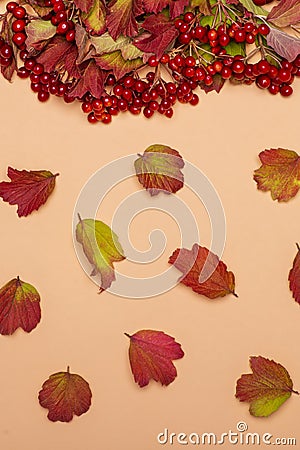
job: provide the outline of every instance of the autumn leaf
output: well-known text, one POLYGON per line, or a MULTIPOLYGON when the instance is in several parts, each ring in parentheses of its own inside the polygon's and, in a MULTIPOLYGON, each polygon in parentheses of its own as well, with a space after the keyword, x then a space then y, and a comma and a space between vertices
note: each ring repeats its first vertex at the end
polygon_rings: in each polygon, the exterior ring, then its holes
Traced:
POLYGON ((189 5, 189 0, 174 0, 170 2, 169 8, 170 14, 170 18, 173 19, 177 17, 183 13, 185 8, 185 7, 189 5))
POLYGON ((184 177, 181 170, 184 166, 184 162, 179 152, 165 145, 156 144, 150 146, 145 150, 143 155, 139 155, 139 157, 134 163, 136 174, 140 183, 147 189, 151 196, 156 195, 163 191, 163 192, 168 194, 176 192, 183 187, 184 181, 184 177))
POLYGON ((110 287, 115 278, 113 262, 117 262, 122 261, 125 257, 117 236, 110 228, 110 227, 101 221, 90 219, 86 219, 82 220, 79 215, 79 222, 76 228, 76 240, 83 246, 83 250, 88 260, 92 265, 92 277, 100 273, 101 281, 100 292, 110 287))
POLYGON ((281 28, 289 26, 300 22, 300 0, 281 0, 280 3, 274 6, 268 15, 267 20, 276 26, 281 28))
POLYGON ((191 250, 185 249, 176 249, 170 257, 168 262, 178 269, 182 274, 178 281, 191 288, 197 293, 212 299, 219 297, 223 297, 228 294, 232 294, 237 297, 235 290, 235 278, 233 273, 227 270, 227 266, 220 260, 218 256, 208 250, 207 248, 194 244, 191 250))
POLYGON ((70 422, 73 418, 74 415, 80 416, 89 410, 91 403, 92 394, 89 385, 80 375, 70 373, 68 366, 67 372, 59 372, 51 375, 43 384, 38 397, 40 405, 49 410, 47 418, 54 422, 58 421, 65 422, 70 422))
POLYGON ((267 44, 273 49, 274 49, 277 54, 291 62, 300 54, 300 39, 290 35, 282 31, 272 27, 267 37, 267 44))
POLYGON ((93 6, 94 2, 94 0, 74 0, 74 3, 77 8, 86 13, 90 11, 90 10, 93 6))
POLYGON ((74 97, 81 98, 88 92, 92 94, 96 98, 100 98, 104 90, 105 75, 101 69, 97 66, 94 60, 90 60, 87 66, 84 70, 82 76, 70 91, 70 95, 74 97))
POLYGON ((11 205, 18 205, 18 209, 17 212, 19 217, 23 216, 27 216, 35 210, 38 210, 47 200, 50 195, 54 190, 56 177, 60 174, 53 175, 50 171, 43 170, 39 171, 16 170, 9 166, 7 174, 11 181, 9 182, 0 182, 0 197, 11 205))
POLYGON ((200 86, 201 88, 206 94, 210 92, 215 91, 218 93, 220 92, 223 87, 225 83, 225 79, 223 79, 221 75, 217 73, 218 74, 213 75, 213 82, 212 84, 208 86, 204 83, 200 86))
POLYGON ((174 338, 161 331, 149 330, 141 330, 132 335, 125 333, 130 339, 129 356, 131 368, 135 381, 141 387, 148 385, 149 381, 152 379, 166 386, 173 382, 177 375, 177 372, 172 360, 180 359, 185 355, 182 350, 180 344, 176 342, 174 338))
POLYGON ((67 41, 63 36, 55 35, 49 42, 48 44, 42 52, 37 58, 37 61, 44 65, 44 70, 50 72, 62 68, 65 64, 65 60, 66 56, 72 47, 73 45, 72 43, 67 41))
POLYGON ((105 70, 112 70, 116 78, 116 79, 120 79, 126 74, 130 72, 143 66, 143 60, 140 58, 129 60, 125 60, 122 55, 122 53, 120 50, 94 57, 97 65, 101 68, 105 70))
POLYGON ((293 294, 293 298, 294 298, 296 302, 300 304, 300 248, 298 244, 297 245, 297 254, 294 260, 293 265, 289 273, 289 278, 288 276, 290 290, 291 290, 293 294))
POLYGON ((41 18, 45 16, 49 13, 50 13, 52 8, 48 6, 45 6, 45 1, 43 0, 27 0, 27 2, 33 9, 41 18))
MULTIPOLYGON (((211 14, 211 10, 210 5, 208 0, 191 0, 191 5, 193 8, 198 7, 200 12, 205 15, 209 15, 211 14)), ((236 0, 237 4, 239 2, 236 0)))
POLYGON ((81 16, 82 20, 86 27, 86 30, 95 34, 100 34, 104 32, 106 28, 106 9, 104 4, 102 0, 93 0, 93 6, 86 13, 82 13, 81 16))
POLYGON ((91 44, 94 46, 96 53, 99 56, 110 53, 120 50, 123 59, 122 62, 125 65, 127 60, 132 60, 143 56, 143 53, 133 45, 133 39, 129 37, 125 36, 120 36, 115 40, 107 33, 102 34, 104 35, 94 37, 93 35, 90 39, 91 44))
POLYGON ((249 411, 253 416, 260 417, 267 417, 273 413, 294 393, 299 394, 293 388, 293 383, 286 369, 280 364, 261 356, 256 357, 250 357, 250 367, 253 373, 251 374, 243 374, 237 382, 236 389, 236 397, 242 402, 246 402, 250 403, 249 411))
POLYGON ((254 180, 256 181, 258 189, 264 191, 270 191, 273 200, 277 200, 280 202, 287 202, 297 194, 300 186, 300 159, 297 153, 290 150, 278 148, 263 151, 259 155, 262 165, 259 169, 255 170, 254 175, 254 180))
POLYGON ((40 321, 41 317, 40 300, 39 294, 35 288, 28 283, 21 281, 18 276, 10 281, 0 289, 0 334, 5 335, 12 335, 19 327, 29 333, 35 328, 40 321))
POLYGON ((146 13, 152 13, 157 14, 160 12, 174 0, 144 0, 143 3, 144 9, 146 13))
POLYGON ((138 32, 138 24, 135 18, 143 13, 142 3, 141 0, 112 0, 109 4, 109 13, 107 19, 107 27, 110 34, 115 40, 122 34, 126 36, 135 36, 138 32))
POLYGON ((11 81, 14 73, 17 69, 18 50, 12 39, 13 37, 12 24, 14 20, 14 17, 7 17, 5 14, 4 17, 2 21, 1 31, 0 35, 5 41, 11 45, 13 52, 11 63, 9 66, 2 66, 1 64, 1 73, 6 80, 11 81))
POLYGON ((134 40, 134 45, 140 50, 146 53, 154 53, 159 60, 166 50, 176 38, 178 34, 178 30, 175 28, 174 23, 167 18, 164 14, 160 14, 156 16, 151 15, 146 18, 142 25, 143 29, 147 32, 142 34, 134 40))
POLYGON ((28 23, 26 27, 26 33, 27 37, 26 42, 26 46, 29 51, 34 49, 39 51, 43 49, 47 44, 49 39, 51 39, 56 33, 56 28, 50 21, 39 19, 33 21, 28 23))

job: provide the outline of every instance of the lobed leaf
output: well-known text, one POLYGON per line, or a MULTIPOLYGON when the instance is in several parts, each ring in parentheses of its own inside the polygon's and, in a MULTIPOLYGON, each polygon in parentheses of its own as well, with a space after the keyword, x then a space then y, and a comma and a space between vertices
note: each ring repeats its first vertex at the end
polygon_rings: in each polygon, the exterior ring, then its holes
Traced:
POLYGON ((293 298, 294 298, 296 302, 300 304, 300 248, 298 244, 297 245, 297 254, 293 262, 293 266, 290 271, 289 274, 288 281, 289 279, 289 287, 293 294, 293 298))
POLYGON ((67 372, 59 372, 51 375, 43 384, 38 397, 40 405, 49 410, 48 415, 49 420, 54 422, 58 421, 65 422, 69 422, 72 420, 74 415, 80 416, 89 410, 91 403, 92 393, 88 384, 79 374, 71 374, 68 367, 67 372))
POLYGON ((131 368, 135 381, 141 387, 148 385, 150 380, 152 379, 166 386, 173 382, 177 375, 176 369, 172 361, 178 359, 182 358, 184 354, 179 343, 175 342, 175 339, 161 331, 149 330, 141 330, 132 335, 125 333, 130 339, 129 356, 131 368))
POLYGON ((300 0, 281 0, 279 4, 275 5, 269 13, 267 17, 267 20, 276 26, 281 28, 289 26, 300 22, 300 0))
POLYGON ((140 183, 147 189, 151 196, 156 195, 162 192, 169 194, 174 193, 183 187, 184 181, 184 177, 181 170, 184 166, 184 162, 178 151, 167 146, 156 144, 148 147, 144 152, 134 163, 136 174, 140 183))
POLYGON ((218 256, 208 250, 207 248, 194 244, 191 250, 185 249, 176 249, 170 257, 168 262, 174 265, 183 275, 178 279, 181 283, 193 289, 193 291, 212 299, 219 297, 223 297, 231 293, 237 297, 235 290, 235 278, 233 273, 227 270, 227 266, 221 261, 218 256))
POLYGON ((243 375, 238 379, 236 387, 236 397, 242 402, 246 402, 250 403, 249 413, 257 417, 266 417, 277 411, 280 406, 294 393, 299 394, 293 388, 293 383, 286 369, 280 364, 261 356, 256 357, 250 357, 250 366, 253 373, 243 375))
POLYGON ((255 170, 254 175, 254 180, 256 181, 258 189, 264 191, 270 191, 273 200, 277 200, 280 202, 287 202, 296 195, 299 190, 300 184, 300 158, 296 152, 290 150, 278 148, 279 149, 271 149, 263 151, 259 155, 262 165, 259 169, 255 170))
POLYGON ((42 171, 33 171, 19 170, 8 167, 8 176, 11 181, 9 182, 0 182, 0 197, 11 205, 18 205, 18 209, 17 212, 19 217, 23 216, 27 216, 35 210, 38 210, 47 200, 53 191, 54 190, 56 178, 58 174, 53 175, 50 171, 40 170, 42 171))
POLYGON ((18 276, 10 281, 0 289, 0 334, 5 335, 11 335, 20 327, 26 332, 31 332, 37 325, 40 321, 41 317, 40 300, 39 294, 35 288, 28 283, 21 281, 18 276))
POLYGON ((282 31, 272 27, 267 37, 267 44, 274 49, 276 53, 291 62, 300 54, 300 39, 292 36, 282 31))

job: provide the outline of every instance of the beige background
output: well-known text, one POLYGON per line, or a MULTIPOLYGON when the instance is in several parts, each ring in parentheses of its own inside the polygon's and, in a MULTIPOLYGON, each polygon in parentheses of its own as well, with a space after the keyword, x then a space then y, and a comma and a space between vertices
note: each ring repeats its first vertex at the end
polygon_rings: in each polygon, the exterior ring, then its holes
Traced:
MULTIPOLYGON (((279 146, 299 151, 299 114, 300 82, 295 83, 295 94, 287 99, 261 92, 254 87, 226 86, 220 95, 200 93, 200 104, 195 108, 177 104, 173 121, 156 116, 150 120, 125 114, 115 119, 110 126, 90 126, 77 105, 65 105, 55 98, 41 105, 29 89, 27 81, 17 80, 12 86, 1 79, 1 153, 0 180, 6 179, 7 165, 22 169, 46 169, 60 173, 55 192, 44 207, 27 218, 18 219, 15 208, 0 202, 1 285, 17 275, 36 286, 42 297, 42 322, 28 335, 19 329, 12 337, 0 337, 1 368, 0 375, 0 448, 4 450, 154 450, 162 447, 156 443, 156 435, 166 427, 175 432, 224 432, 235 429, 238 421, 246 421, 251 432, 272 433, 276 437, 296 437, 300 448, 299 416, 300 399, 294 396, 269 419, 255 419, 248 414, 248 404, 239 403, 234 396, 236 379, 248 371, 248 356, 261 354, 282 363, 289 371, 296 389, 300 389, 299 331, 300 311, 288 288, 287 276, 296 252, 295 242, 300 241, 299 214, 299 197, 286 204, 273 203, 269 194, 258 192, 252 178, 253 170, 259 166, 258 153, 266 148, 279 146), (227 240, 223 259, 236 276, 236 289, 240 299, 231 296, 211 302, 182 286, 153 299, 139 301, 120 298, 104 293, 98 297, 96 287, 81 269, 73 249, 71 230, 72 211, 77 197, 86 180, 98 169, 115 158, 142 151, 152 143, 165 143, 179 150, 184 158, 196 165, 207 175, 221 196, 227 219, 227 240), (128 341, 123 332, 133 333, 144 328, 162 330, 173 336, 181 343, 186 355, 176 363, 178 377, 167 389, 153 382, 142 390, 133 381, 127 357, 128 341), (37 395, 42 383, 52 373, 66 369, 67 364, 89 382, 93 393, 92 407, 88 413, 66 424, 48 422, 47 411, 38 406, 37 395)), ((131 226, 131 238, 139 249, 147 249, 149 231, 155 226, 164 229, 169 241, 164 255, 148 273, 155 273, 165 267, 167 257, 180 243, 179 230, 167 215, 156 212, 140 215, 131 226)), ((177 194, 190 205, 198 221, 202 245, 208 245, 210 240, 209 222, 203 207, 187 189, 177 194)), ((115 208, 128 192, 133 192, 139 187, 133 179, 124 190, 116 187, 99 211, 99 216, 108 223, 115 208)), ((145 274, 144 268, 132 267, 125 261, 121 268, 126 273, 145 274)))

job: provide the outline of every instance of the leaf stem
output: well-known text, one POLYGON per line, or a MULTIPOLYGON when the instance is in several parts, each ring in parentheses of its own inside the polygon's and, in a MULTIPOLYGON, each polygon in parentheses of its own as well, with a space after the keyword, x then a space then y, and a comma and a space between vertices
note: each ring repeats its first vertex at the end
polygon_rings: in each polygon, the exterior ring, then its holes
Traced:
POLYGON ((124 335, 128 337, 130 340, 131 336, 127 333, 125 331, 124 335))
POLYGON ((296 245, 298 252, 300 251, 300 247, 298 243, 296 243, 296 245))

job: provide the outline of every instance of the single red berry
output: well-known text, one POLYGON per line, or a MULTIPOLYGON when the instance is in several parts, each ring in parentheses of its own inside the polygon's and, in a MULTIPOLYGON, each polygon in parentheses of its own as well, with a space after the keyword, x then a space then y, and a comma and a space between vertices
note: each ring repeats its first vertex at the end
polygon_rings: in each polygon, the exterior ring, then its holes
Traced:
POLYGON ((249 44, 253 44, 255 41, 255 35, 252 33, 247 33, 246 38, 246 42, 249 44))
POLYGON ((278 85, 271 84, 268 89, 268 91, 273 95, 277 95, 275 94, 279 93, 280 89, 278 85))
POLYGON ((281 86, 280 90, 280 94, 285 97, 287 97, 291 95, 292 95, 293 91, 293 88, 289 85, 284 85, 282 86, 281 86))
POLYGON ((94 124, 98 122, 98 121, 94 113, 95 112, 91 112, 91 114, 90 112, 87 118, 89 123, 94 124))
POLYGON ((19 19, 23 19, 26 15, 26 11, 24 7, 18 5, 17 7, 13 8, 13 9, 12 13, 15 18, 19 19))
POLYGON ((143 113, 146 118, 151 118, 154 113, 155 112, 148 107, 147 107, 143 109, 143 113))
POLYGON ((12 1, 11 1, 9 2, 8 2, 6 6, 6 10, 11 13, 12 13, 15 8, 19 6, 18 5, 16 2, 12 1))
POLYGON ((281 82, 285 83, 289 82, 292 76, 291 72, 288 70, 284 68, 280 68, 278 72, 278 76, 281 82))
POLYGON ((21 19, 16 19, 12 24, 12 31, 16 33, 18 32, 22 32, 25 29, 26 23, 25 21, 21 19))
POLYGON ((148 64, 150 67, 154 67, 158 66, 159 61, 157 60, 156 56, 152 55, 154 56, 150 56, 148 60, 148 64))
POLYGON ((68 21, 61 21, 58 25, 56 30, 57 34, 63 35, 66 34, 69 30, 69 26, 67 22, 68 21))
POLYGON ((219 36, 219 44, 223 47, 227 46, 229 44, 230 40, 230 38, 228 34, 227 34, 224 33, 219 36))
POLYGON ((258 69, 261 75, 262 74, 267 74, 269 72, 270 68, 270 64, 267 60, 263 59, 257 63, 257 65, 258 69))
POLYGON ((110 123, 112 119, 110 114, 106 113, 105 112, 102 116, 102 123, 107 124, 109 124, 110 123))
POLYGON ((0 56, 7 59, 12 57, 13 55, 13 51, 12 47, 8 44, 4 43, 0 49, 0 56))
POLYGON ((32 70, 35 75, 40 75, 44 72, 44 68, 42 64, 38 63, 36 63, 33 68, 32 70))
POLYGON ((188 33, 183 33, 179 35, 179 39, 178 37, 180 43, 183 44, 187 44, 191 41, 192 35, 191 37, 191 33, 187 32, 188 33))
POLYGON ((212 41, 216 40, 218 37, 218 32, 214 29, 210 29, 207 34, 209 40, 212 41))
POLYGON ((163 54, 161 58, 160 57, 160 62, 163 64, 167 64, 169 62, 170 58, 168 54, 163 54))
POLYGON ((196 106, 199 102, 199 98, 197 94, 193 94, 191 100, 189 102, 192 106, 196 106))
POLYGON ((270 31, 270 29, 268 25, 264 24, 260 24, 258 28, 258 33, 262 35, 268 35, 270 31))
POLYGON ((24 79, 29 77, 30 73, 24 66, 19 68, 17 74, 19 78, 24 79))
POLYGON ((262 89, 268 89, 270 86, 271 82, 270 78, 266 75, 261 75, 257 78, 256 82, 257 86, 261 88, 262 89))
POLYGON ((20 32, 13 34, 12 40, 17 47, 21 47, 25 42, 26 38, 26 35, 24 33, 20 32))
POLYGON ((188 23, 192 22, 195 17, 194 13, 192 12, 186 12, 183 17, 184 21, 187 23, 188 23))
POLYGON ((41 90, 38 93, 38 100, 41 102, 45 102, 49 99, 50 95, 49 92, 48 92, 41 90))

